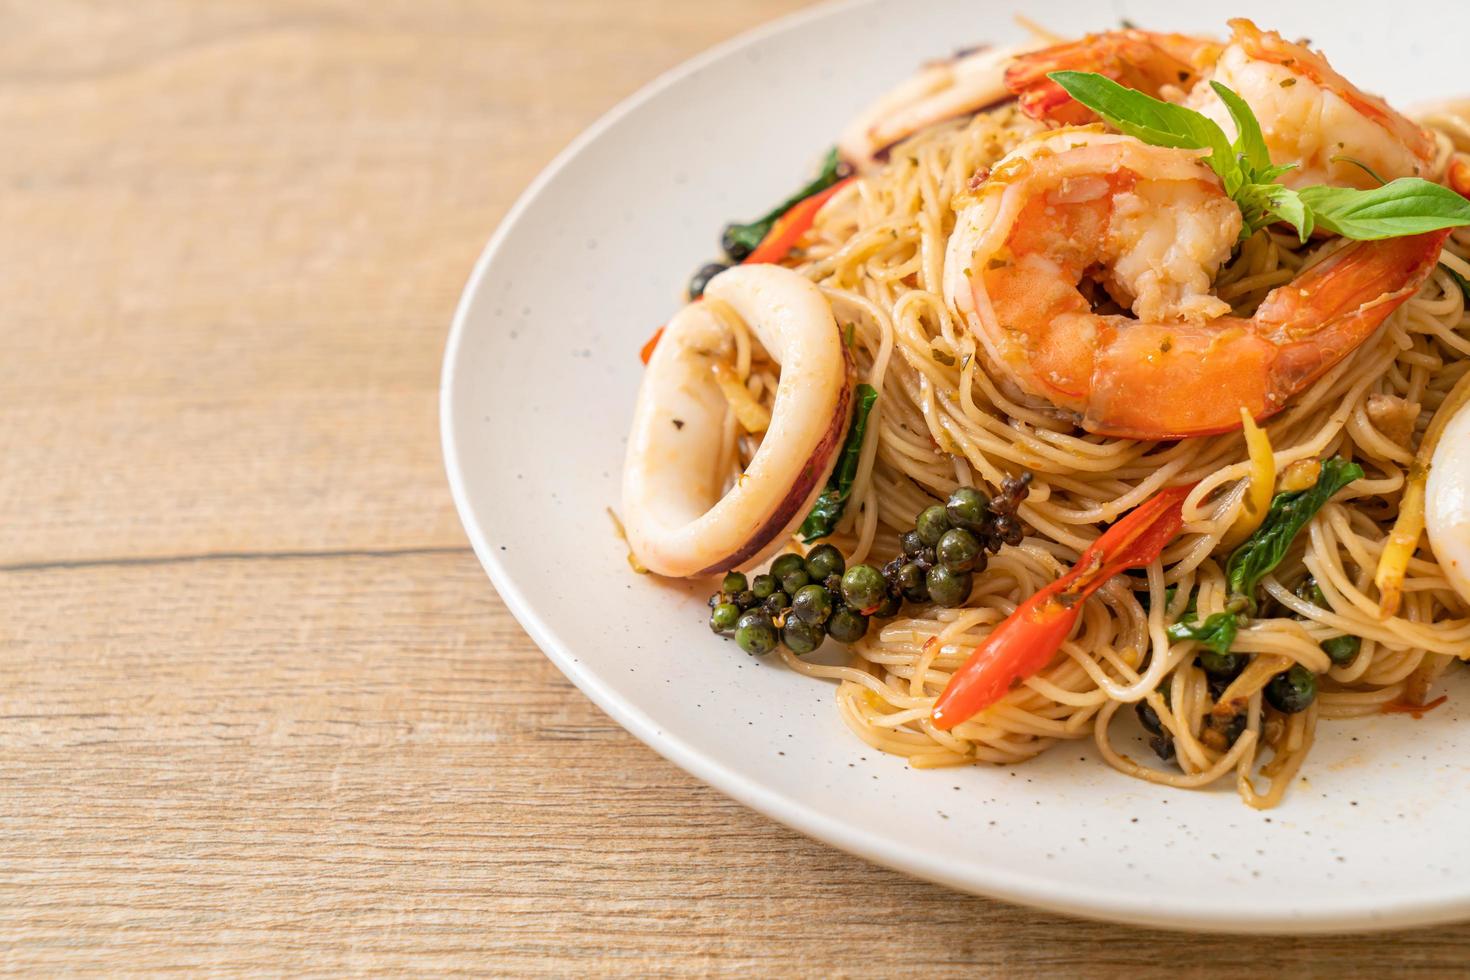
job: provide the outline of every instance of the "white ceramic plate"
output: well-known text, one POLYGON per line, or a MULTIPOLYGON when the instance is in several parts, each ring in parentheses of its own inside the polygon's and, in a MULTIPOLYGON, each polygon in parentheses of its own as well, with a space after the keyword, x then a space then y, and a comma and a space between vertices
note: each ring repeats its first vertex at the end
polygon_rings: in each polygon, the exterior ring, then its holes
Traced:
MULTIPOLYGON (((723 222, 759 213, 797 184, 855 111, 922 61, 969 42, 1017 38, 1009 2, 876 0, 818 8, 725 44, 652 83, 579 137, 531 186, 493 237, 470 279, 448 340, 442 391, 443 444, 455 500, 475 549, 504 600, 534 639, 577 686, 627 729, 674 762, 744 803, 792 827, 871 860, 955 887, 1094 918, 1211 930, 1300 932, 1404 926, 1470 916, 1470 766, 1470 727, 1463 724, 1469 686, 1420 722, 1401 716, 1323 725, 1318 746, 1281 809, 1260 814, 1241 805, 1232 788, 1188 793, 1132 781, 1100 763, 1090 742, 1063 745, 1023 767, 918 771, 866 747, 842 726, 830 687, 749 657, 708 633, 703 590, 631 575, 605 509, 618 501, 620 465, 646 337, 676 309, 680 287, 693 269, 714 255, 723 222)), ((1470 4, 1415 3, 1412 16, 1385 16, 1379 4, 1242 2, 1218 15, 1179 2, 1052 1, 1031 13, 1067 33, 1115 26, 1120 16, 1159 29, 1223 30, 1223 17, 1242 12, 1291 36, 1311 36, 1351 78, 1402 103, 1470 90, 1463 54, 1470 31, 1470 4)))

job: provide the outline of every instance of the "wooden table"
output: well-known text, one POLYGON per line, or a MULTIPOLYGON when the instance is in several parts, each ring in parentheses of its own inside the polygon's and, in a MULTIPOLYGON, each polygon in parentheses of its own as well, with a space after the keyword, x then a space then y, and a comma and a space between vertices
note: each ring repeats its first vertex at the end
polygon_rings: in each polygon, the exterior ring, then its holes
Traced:
POLYGON ((1020 909, 907 879, 800 837, 706 788, 621 731, 558 674, 505 611, 466 545, 442 477, 436 418, 437 371, 451 310, 480 246, 522 187, 583 126, 656 73, 724 37, 800 5, 794 0, 249 1, 10 2, 0 8, 0 298, 5 342, 0 377, 0 967, 30 973, 256 969, 273 973, 384 972, 850 974, 1328 970, 1362 976, 1463 967, 1470 942, 1461 928, 1348 940, 1198 938, 1097 925, 1020 909))

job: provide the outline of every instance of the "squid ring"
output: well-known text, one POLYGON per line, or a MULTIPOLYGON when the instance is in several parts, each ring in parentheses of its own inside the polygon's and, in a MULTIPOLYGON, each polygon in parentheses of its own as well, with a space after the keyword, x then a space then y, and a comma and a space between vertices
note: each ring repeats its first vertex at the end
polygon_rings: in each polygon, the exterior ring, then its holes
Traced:
POLYGON ((710 281, 704 296, 728 305, 740 316, 781 369, 770 424, 749 466, 728 492, 722 492, 725 476, 719 466, 727 401, 714 380, 713 365, 733 359, 734 340, 707 303, 690 303, 670 321, 648 364, 638 394, 626 458, 622 491, 623 521, 629 545, 639 561, 653 573, 678 577, 705 575, 759 563, 779 546, 804 518, 834 468, 848 422, 851 393, 847 355, 829 303, 818 288, 802 275, 776 265, 751 265, 729 269, 710 281))

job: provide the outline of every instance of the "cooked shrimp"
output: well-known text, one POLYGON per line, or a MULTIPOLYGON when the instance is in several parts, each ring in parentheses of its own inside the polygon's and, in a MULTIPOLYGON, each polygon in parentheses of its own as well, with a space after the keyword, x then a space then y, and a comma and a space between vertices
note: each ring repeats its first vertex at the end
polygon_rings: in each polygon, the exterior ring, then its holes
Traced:
POLYGON ((777 265, 746 265, 725 271, 711 280, 704 294, 708 302, 691 304, 669 321, 641 382, 624 468, 622 515, 628 543, 637 559, 652 572, 673 577, 711 574, 757 562, 785 540, 807 513, 834 466, 848 419, 850 392, 847 358, 830 306, 820 290, 805 277, 777 265), (782 368, 770 420, 755 456, 727 493, 719 463, 728 403, 715 378, 715 368, 733 359, 734 339, 712 308, 721 303, 730 306, 782 368))
POLYGON ((1242 96, 1259 120, 1273 163, 1298 165, 1280 180, 1293 188, 1315 184, 1369 188, 1397 177, 1431 175, 1436 148, 1429 134, 1378 97, 1363 92, 1332 68, 1323 55, 1243 19, 1234 19, 1232 39, 1223 47, 1206 39, 1131 30, 1104 33, 1022 56, 1008 74, 1007 82, 1032 117, 1065 124, 1094 121, 1094 116, 1045 75, 1063 69, 1099 72, 1156 97, 1185 104, 1215 119, 1233 137, 1234 122, 1208 83, 1217 80, 1242 96))
MULTIPOLYGON (((1323 54, 1284 39, 1274 31, 1262 31, 1246 18, 1229 21, 1234 36, 1215 64, 1210 78, 1236 91, 1249 104, 1259 120, 1273 162, 1299 165, 1280 180, 1293 188, 1321 183, 1367 189, 1399 177, 1431 175, 1436 146, 1430 134, 1376 96, 1364 93, 1331 67, 1323 54)), ((1234 136, 1234 127, 1223 104, 1206 85, 1196 87, 1187 101, 1194 108, 1218 121, 1228 134, 1234 136)))
POLYGON ((1211 282, 1236 242, 1243 218, 1197 151, 1162 148, 1092 128, 1059 130, 1031 138, 1001 160, 958 217, 945 262, 945 297, 972 329, 993 372, 1023 394, 1048 401, 1092 432, 1142 439, 1168 439, 1227 431, 1239 427, 1242 406, 1259 420, 1281 410, 1289 398, 1354 350, 1421 284, 1437 260, 1446 232, 1349 244, 1266 297, 1252 318, 1233 316, 1227 303, 1210 294, 1211 282), (1095 283, 1137 317, 1097 312, 1087 289, 1095 283))
POLYGON ((1005 84, 1018 97, 1022 110, 1034 118, 1064 125, 1079 125, 1097 121, 1091 110, 1076 102, 1061 86, 1047 77, 1050 72, 1062 70, 1090 71, 1102 74, 1126 86, 1169 101, 1180 101, 1200 79, 1221 50, 1218 42, 1189 35, 1156 33, 1132 28, 1088 35, 1082 38, 1018 56, 1006 72, 1005 84))

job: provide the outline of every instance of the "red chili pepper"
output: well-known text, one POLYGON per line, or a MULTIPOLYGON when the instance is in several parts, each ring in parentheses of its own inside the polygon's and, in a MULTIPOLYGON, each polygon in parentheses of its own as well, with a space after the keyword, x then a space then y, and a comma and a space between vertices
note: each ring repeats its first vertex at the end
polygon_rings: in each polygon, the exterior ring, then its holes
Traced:
MULTIPOLYGON (((836 193, 856 178, 849 176, 800 201, 781 215, 756 247, 740 264, 769 264, 784 260, 804 234, 810 229, 823 205, 836 193)), ((663 330, 662 326, 645 344, 639 354, 646 366, 661 337, 663 330)))
POLYGON ((760 243, 741 264, 757 264, 778 262, 786 258, 799 240, 811 228, 817 214, 829 199, 853 181, 855 177, 847 177, 795 204, 778 219, 760 243))
POLYGON ((665 330, 665 326, 661 326, 655 332, 645 343, 640 351, 640 359, 645 366, 648 364, 665 330))
POLYGON ((1456 153, 1451 159, 1446 175, 1449 186, 1457 193, 1466 198, 1470 198, 1470 154, 1462 153, 1456 153))
POLYGON ((1182 505, 1193 485, 1164 489, 1122 518, 1085 550, 1069 572, 1027 599, 983 641, 953 676, 936 702, 930 718, 940 730, 949 730, 1002 698, 1016 681, 1031 676, 1050 662, 1078 619, 1084 600, 1119 572, 1151 563, 1177 535, 1182 527, 1182 505))

